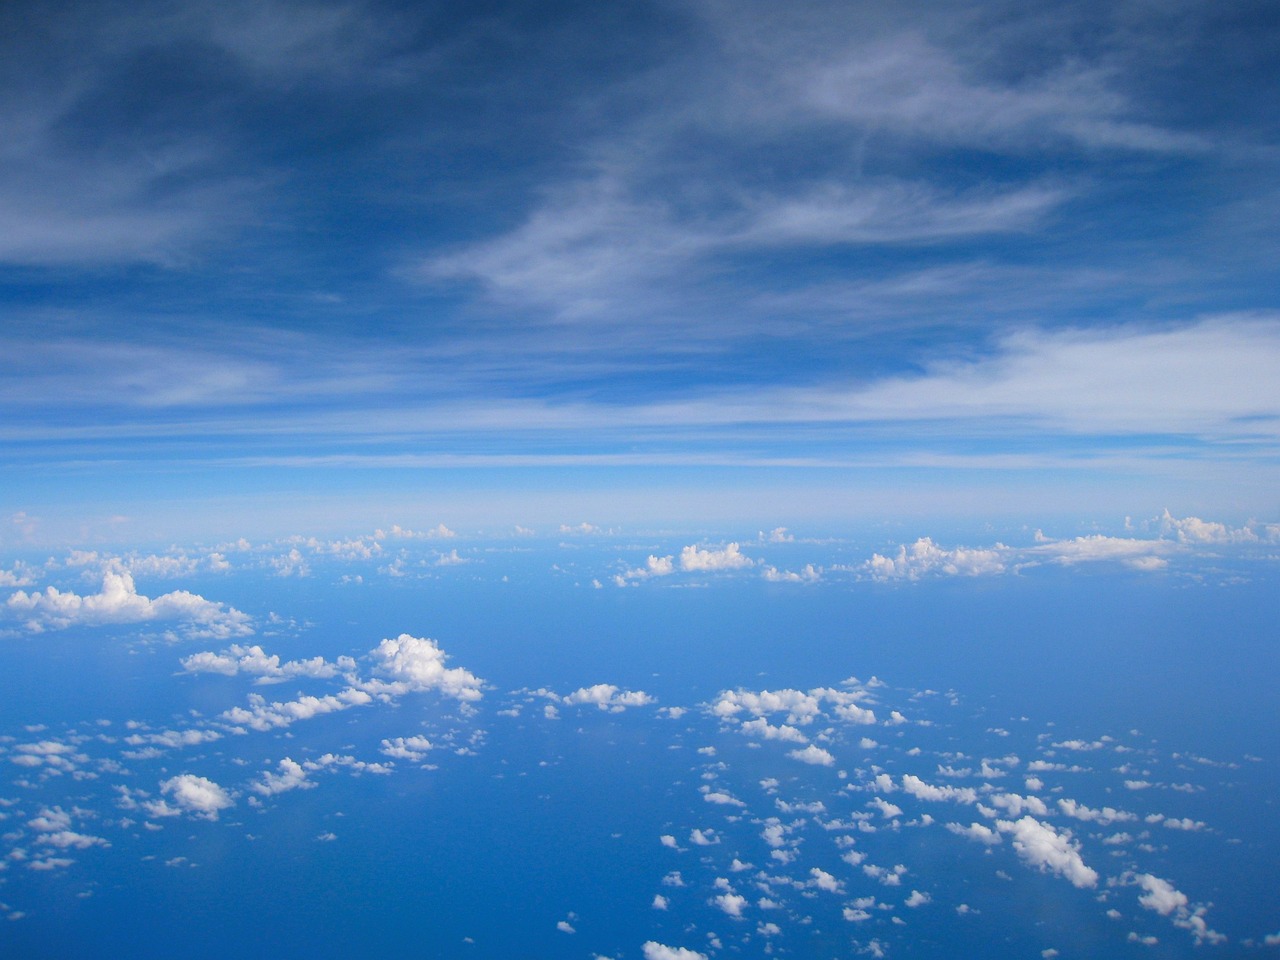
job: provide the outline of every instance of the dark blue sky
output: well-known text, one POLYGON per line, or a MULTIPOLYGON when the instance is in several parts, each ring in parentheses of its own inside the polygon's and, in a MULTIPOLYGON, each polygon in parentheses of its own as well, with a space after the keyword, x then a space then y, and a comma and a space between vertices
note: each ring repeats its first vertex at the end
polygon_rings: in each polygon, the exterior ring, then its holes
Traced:
POLYGON ((458 508, 511 510, 536 489, 550 512, 629 499, 634 514, 697 516, 739 490, 738 514, 763 485, 773 501, 836 514, 916 508, 1158 512, 1161 507, 1238 516, 1275 512, 1280 346, 1276 283, 1280 13, 1272 3, 717 4, 19 3, 0 10, 0 384, 1 509, 91 525, 163 502, 172 517, 315 499, 433 496, 458 508))

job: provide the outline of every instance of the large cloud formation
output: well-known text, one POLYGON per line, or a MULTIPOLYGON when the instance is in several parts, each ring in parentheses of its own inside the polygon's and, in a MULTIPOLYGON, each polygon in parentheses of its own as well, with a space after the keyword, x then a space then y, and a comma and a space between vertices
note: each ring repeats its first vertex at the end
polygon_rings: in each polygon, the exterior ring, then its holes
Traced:
POLYGON ((153 598, 138 593, 132 575, 123 571, 106 571, 100 593, 82 596, 71 592, 63 592, 51 586, 44 591, 30 593, 20 590, 11 595, 7 602, 8 609, 24 619, 29 631, 59 630, 81 625, 88 626, 165 621, 177 621, 188 636, 224 639, 253 634, 250 617, 235 609, 184 590, 175 591, 153 598))

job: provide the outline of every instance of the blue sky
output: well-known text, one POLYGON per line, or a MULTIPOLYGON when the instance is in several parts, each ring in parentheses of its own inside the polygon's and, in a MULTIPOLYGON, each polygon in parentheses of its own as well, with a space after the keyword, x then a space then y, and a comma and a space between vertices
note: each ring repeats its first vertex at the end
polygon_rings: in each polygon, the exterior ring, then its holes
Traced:
POLYGON ((1237 522, 1276 515, 1280 324, 1277 302, 1277 10, 1267 2, 1070 4, 664 3, 577 4, 22 3, 0 12, 0 318, 0 509, 13 519, 5 540, 219 535, 403 522, 858 520, 885 515, 1116 517, 1198 514, 1237 522))

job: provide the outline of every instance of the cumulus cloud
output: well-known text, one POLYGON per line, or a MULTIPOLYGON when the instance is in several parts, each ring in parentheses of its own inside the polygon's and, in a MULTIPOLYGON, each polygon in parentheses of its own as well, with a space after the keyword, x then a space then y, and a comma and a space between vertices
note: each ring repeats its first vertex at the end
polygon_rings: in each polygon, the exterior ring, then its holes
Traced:
POLYGON ((902 790, 922 800, 933 801, 951 801, 968 804, 976 803, 977 798, 976 790, 969 787, 959 788, 947 785, 939 786, 928 784, 916 776, 908 774, 902 777, 902 790))
POLYGON ((1089 888, 1096 886, 1098 876, 1096 872, 1084 864, 1079 852, 1079 845, 1072 841, 1070 833, 1066 831, 1059 833, 1052 826, 1041 822, 1028 815, 1014 822, 999 820, 996 825, 1001 832, 1011 834, 1014 849, 1025 862, 1043 871, 1047 870, 1068 880, 1076 887, 1089 888))
MULTIPOLYGON (((859 724, 875 723, 875 713, 857 703, 867 695, 863 690, 844 691, 831 688, 817 688, 807 691, 786 688, 778 690, 749 691, 741 689, 734 691, 722 691, 710 706, 711 713, 723 719, 732 718, 745 711, 758 719, 776 713, 786 713, 786 724, 803 726, 812 723, 814 719, 824 714, 824 705, 830 705, 835 716, 844 721, 859 724)), ((766 727, 753 727, 745 730, 745 723, 743 733, 771 738, 783 739, 792 738, 790 734, 771 735, 766 727)))
POLYGON ((1180 519, 1173 517, 1166 508, 1160 519, 1161 531, 1165 534, 1173 534, 1179 542, 1197 544, 1251 543, 1260 539, 1257 533, 1249 527, 1232 528, 1220 522, 1208 521, 1192 516, 1180 519))
POLYGON ((257 793, 268 796, 296 789, 308 789, 317 786, 314 782, 307 779, 307 773, 303 766, 287 756, 278 763, 277 772, 264 772, 260 780, 251 785, 250 789, 257 793))
POLYGON ((337 676, 340 671, 355 669, 355 661, 348 657, 341 657, 335 662, 329 662, 318 656, 304 660, 281 661, 278 654, 267 655, 260 645, 243 646, 234 644, 221 653, 204 651, 182 658, 180 663, 184 671, 190 673, 212 673, 229 676, 241 673, 255 675, 257 684, 276 683, 299 677, 323 679, 337 676))
POLYGON ((1214 944, 1225 942, 1226 937, 1208 926, 1206 920, 1207 906, 1190 903, 1189 898, 1169 882, 1151 874, 1126 875, 1121 881, 1135 882, 1145 891, 1138 897, 1140 905, 1147 909, 1171 918, 1174 925, 1190 932, 1197 945, 1207 942, 1214 944))
POLYGON ((563 703, 570 705, 586 705, 593 704, 602 710, 609 710, 613 712, 620 712, 627 708, 648 705, 656 702, 655 698, 642 691, 622 690, 615 685, 602 683, 578 689, 563 698, 563 703))
POLYGON ((248 708, 238 707, 232 708, 219 715, 219 719, 236 727, 245 726, 260 732, 289 726, 295 722, 373 702, 373 697, 364 690, 348 687, 337 693, 319 697, 310 695, 300 697, 295 700, 269 702, 259 695, 250 694, 248 708))
POLYGON ((1053 540, 1025 549, 1024 554, 1029 558, 1068 566, 1076 564, 1105 561, 1116 561, 1138 569, 1155 569, 1168 565, 1163 556, 1178 550, 1178 545, 1164 540, 1154 539, 1123 538, 1096 534, 1065 540, 1053 540))
POLYGON ((150 815, 158 817, 176 816, 185 813, 205 819, 217 820, 220 812, 234 806, 234 799, 230 793, 212 780, 191 774, 181 774, 160 783, 161 793, 172 798, 172 805, 165 800, 147 801, 142 806, 150 815))
POLYGON ((829 752, 815 745, 811 744, 804 748, 788 752, 788 756, 805 764, 825 766, 833 766, 836 758, 829 752))
POLYGON ((465 669, 445 667, 447 656, 434 640, 414 637, 408 634, 401 634, 396 638, 383 640, 369 655, 375 675, 390 679, 369 681, 360 686, 364 691, 378 695, 398 696, 408 692, 436 691, 462 701, 473 701, 481 698, 483 681, 465 669))
POLYGON ((425 737, 418 735, 407 737, 399 737, 381 740, 380 751, 383 755, 398 759, 403 759, 416 762, 422 760, 433 747, 432 743, 425 737))
POLYGON ((706 954, 682 947, 671 947, 655 941, 646 941, 642 948, 644 960, 708 960, 706 954))
POLYGON ((887 556, 876 553, 862 565, 862 570, 874 580, 893 580, 898 579, 915 580, 930 574, 974 576, 1004 573, 1008 563, 1009 548, 1001 544, 986 549, 958 548, 948 550, 938 546, 930 537, 921 537, 912 546, 900 545, 895 555, 887 556))
POLYGON ((748 902, 744 896, 730 892, 713 897, 709 902, 731 917, 741 917, 743 909, 747 906, 748 902))
POLYGON ((14 614, 25 619, 26 628, 32 632, 80 626, 175 621, 188 636, 224 639, 252 634, 251 618, 240 611, 186 591, 175 591, 153 598, 137 593, 132 575, 127 572, 106 571, 99 593, 83 596, 49 587, 42 592, 29 593, 19 590, 8 598, 7 607, 14 614))
POLYGON ((755 561, 740 552, 740 545, 736 542, 731 542, 721 549, 707 549, 692 545, 685 546, 680 553, 679 562, 681 570, 692 572, 711 572, 740 569, 753 566, 755 561))
POLYGON ((1086 822, 1094 822, 1100 825, 1105 826, 1115 822, 1123 822, 1136 820, 1137 816, 1132 813, 1105 806, 1099 809, 1090 808, 1071 799, 1061 797, 1057 802, 1060 809, 1067 816, 1086 822))
POLYGON ((1000 834, 986 826, 977 822, 973 822, 967 827, 957 823, 947 823, 945 826, 947 830, 957 835, 989 846, 998 844, 1002 842, 1000 834))

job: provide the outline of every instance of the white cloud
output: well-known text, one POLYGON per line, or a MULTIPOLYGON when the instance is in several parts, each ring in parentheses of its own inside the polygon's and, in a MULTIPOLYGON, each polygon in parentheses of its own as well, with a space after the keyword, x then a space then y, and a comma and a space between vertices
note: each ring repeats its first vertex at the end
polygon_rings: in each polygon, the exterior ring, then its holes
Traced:
POLYGON ((642 691, 621 690, 615 685, 604 683, 578 689, 563 698, 563 703, 570 705, 578 705, 595 704, 599 709, 620 712, 626 708, 648 705, 657 702, 654 698, 642 691))
POLYGON ((1169 882, 1151 874, 1139 874, 1122 877, 1136 882, 1145 892, 1139 896, 1139 904, 1145 908, 1170 917, 1175 925, 1190 932, 1197 945, 1207 942, 1214 944, 1225 942, 1227 937, 1208 927, 1206 919, 1207 907, 1199 904, 1191 904, 1188 897, 1169 882))
POLYGON ((1078 844, 1074 843, 1069 832, 1058 833, 1052 826, 1041 822, 1028 815, 1014 822, 999 820, 996 825, 1002 832, 1012 834, 1012 845, 1023 860, 1043 871, 1048 870, 1067 879, 1076 887, 1089 888, 1096 886, 1098 875, 1094 870, 1086 866, 1080 856, 1078 844))
POLYGON ((1169 915, 1179 908, 1185 908, 1189 902, 1187 896, 1166 881, 1151 874, 1139 874, 1135 879, 1146 892, 1138 897, 1140 905, 1163 915, 1169 915))
POLYGON ((778 740, 804 744, 808 742, 808 738, 797 728, 786 724, 774 726, 770 724, 762 716, 752 720, 742 722, 738 729, 741 734, 767 740, 778 740))
POLYGON ((772 582, 805 583, 814 583, 822 579, 822 570, 809 563, 798 572, 778 569, 772 566, 766 566, 762 574, 765 580, 772 582))
POLYGON ((931 902, 931 898, 930 894, 913 889, 910 895, 904 902, 905 906, 913 909, 931 902))
POLYGON ((297 677, 320 678, 333 678, 341 671, 354 669, 356 661, 343 656, 336 662, 329 662, 318 656, 305 660, 281 661, 279 655, 267 655, 260 645, 243 646, 234 644, 222 653, 203 651, 183 658, 180 662, 184 671, 190 673, 213 673, 230 676, 245 673, 258 676, 258 684, 275 683, 297 677))
POLYGON ((708 791, 703 794, 704 801, 712 804, 739 807, 746 807, 745 803, 729 794, 721 791, 708 791))
POLYGON ((302 766, 287 756, 278 763, 278 772, 264 772, 261 779, 250 787, 254 792, 268 796, 296 789, 310 789, 317 785, 307 779, 307 772, 302 766))
POLYGON ((1136 820, 1137 816, 1132 813, 1105 806, 1099 809, 1090 808, 1071 799, 1061 797, 1057 802, 1060 809, 1067 816, 1086 822, 1095 822, 1102 826, 1108 825, 1114 822, 1123 822, 1136 820))
POLYGON ((810 869, 811 885, 820 890, 838 894, 842 892, 842 884, 835 876, 819 868, 815 867, 810 869))
POLYGON ((1002 842, 1000 834, 979 823, 975 822, 966 827, 956 823, 949 823, 945 825, 947 830, 955 834, 986 845, 995 845, 1002 842))
POLYGON ((422 760, 433 747, 432 743, 425 737, 418 735, 407 737, 398 737, 391 739, 383 739, 381 743, 380 752, 384 755, 394 758, 407 760, 416 762, 422 760))
POLYGON ((811 744, 802 749, 790 751, 787 755, 791 758, 810 765, 832 766, 835 762, 834 756, 824 749, 811 744))
MULTIPOLYGON (((806 692, 789 688, 774 691, 722 691, 711 705, 711 713, 725 720, 745 711, 758 718, 775 713, 787 713, 786 722, 793 725, 807 725, 823 713, 823 703, 830 704, 838 719, 859 724, 875 723, 875 712, 856 703, 866 695, 863 690, 844 691, 831 688, 816 688, 806 692)), ((743 731, 773 739, 766 727, 753 727, 743 731)), ((778 734, 779 739, 792 738, 791 734, 778 734)))
POLYGON ((463 668, 446 668, 444 664, 448 657, 434 640, 402 634, 394 639, 385 639, 368 655, 374 664, 374 674, 390 678, 390 682, 378 680, 366 682, 361 688, 373 694, 398 696, 406 692, 421 692, 433 690, 462 701, 473 701, 482 698, 482 680, 463 668))
POLYGON ((977 576, 1004 573, 1007 567, 1009 550, 1002 543, 987 549, 958 548, 949 550, 937 546, 930 537, 922 537, 909 547, 900 545, 895 556, 887 557, 877 553, 861 567, 872 579, 883 580, 900 579, 915 580, 930 574, 977 576))
POLYGON ((1220 522, 1205 521, 1192 515, 1182 519, 1174 518, 1166 508, 1160 519, 1162 533, 1173 533, 1180 542, 1198 544, 1219 544, 1249 542, 1255 542, 1260 538, 1250 527, 1232 528, 1220 522))
POLYGON ((1109 561, 1116 561, 1141 569, 1157 569, 1168 565, 1162 556, 1178 551, 1178 545, 1164 540, 1125 538, 1095 534, 1068 540, 1049 541, 1027 549, 1023 553, 1027 557, 1067 566, 1082 563, 1109 561))
POLYGON ((991 805, 1004 810, 1012 817, 1020 817, 1025 811, 1038 816, 1048 816, 1048 807, 1036 796, 1023 796, 1012 793, 1003 793, 1001 794, 994 794, 987 798, 991 805))
POLYGON ((977 797, 976 791, 970 787, 937 786, 926 783, 916 776, 908 774, 902 777, 902 789, 921 800, 934 801, 952 801, 968 804, 976 803, 977 797))
POLYGON ((866 805, 876 807, 884 818, 891 818, 901 816, 903 812, 901 808, 896 805, 877 796, 866 805))
POLYGON ((316 716, 344 710, 351 707, 371 703, 374 699, 364 690, 348 687, 338 693, 319 697, 307 695, 292 701, 268 703, 264 698, 256 694, 249 695, 249 708, 236 707, 219 714, 219 719, 234 726, 247 726, 260 732, 275 728, 286 727, 297 721, 310 719, 316 716))
POLYGON ((163 800, 145 802, 143 806, 151 816, 174 816, 184 812, 205 819, 216 820, 221 811, 234 806, 234 801, 230 793, 212 780, 191 774, 182 774, 164 781, 159 785, 163 794, 171 797, 175 806, 171 806, 163 800))
POLYGON ((644 960, 708 960, 707 955, 687 948, 679 947, 671 947, 655 941, 646 941, 642 948, 644 960))
POLYGON ((28 593, 20 590, 8 597, 7 606, 11 612, 26 619, 26 627, 33 632, 70 627, 162 621, 177 621, 189 636, 224 639, 253 633, 250 617, 235 609, 186 591, 174 591, 152 599, 138 593, 132 576, 126 572, 106 571, 100 593, 83 596, 49 587, 44 592, 28 593))
POLYGON ((753 566, 755 561, 741 553, 739 543, 731 542, 721 549, 717 550, 701 548, 695 545, 688 545, 682 549, 679 560, 681 569, 685 571, 710 572, 739 569, 753 566))
POLYGON ((741 917, 743 909, 748 905, 747 898, 732 892, 728 892, 712 898, 709 902, 731 917, 741 917))

